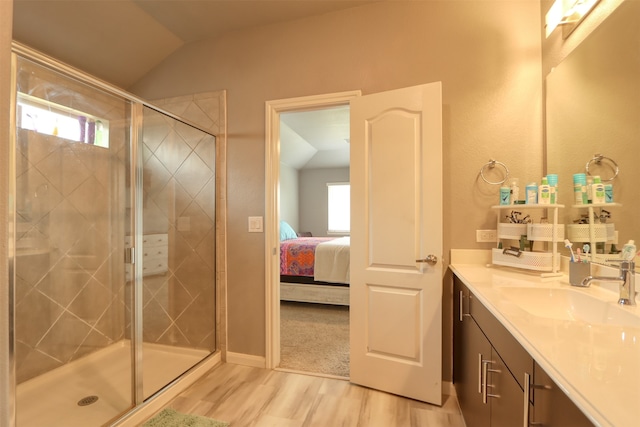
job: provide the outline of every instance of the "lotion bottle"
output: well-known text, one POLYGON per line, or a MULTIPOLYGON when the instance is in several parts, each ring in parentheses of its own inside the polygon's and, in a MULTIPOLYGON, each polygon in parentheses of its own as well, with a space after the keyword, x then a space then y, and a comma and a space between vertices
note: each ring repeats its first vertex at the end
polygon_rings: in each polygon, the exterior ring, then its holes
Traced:
POLYGON ((593 182, 591 186, 592 193, 591 198, 593 204, 603 204, 606 202, 605 195, 605 187, 601 180, 600 176, 593 176, 593 182))
POLYGON ((514 178, 511 183, 510 190, 510 203, 512 204, 516 204, 519 199, 519 184, 518 180, 514 178))
POLYGON ((538 204, 550 204, 551 202, 551 191, 546 177, 542 177, 541 183, 538 188, 538 204))

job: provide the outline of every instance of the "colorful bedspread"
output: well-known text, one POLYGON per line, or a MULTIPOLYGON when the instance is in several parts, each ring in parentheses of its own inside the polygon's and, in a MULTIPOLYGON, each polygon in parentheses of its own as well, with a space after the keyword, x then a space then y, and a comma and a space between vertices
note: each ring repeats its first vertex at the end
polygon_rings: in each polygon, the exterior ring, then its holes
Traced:
POLYGON ((301 237, 301 238, 286 240, 280 242, 280 275, 305 276, 314 276, 315 248, 321 243, 330 241, 334 239, 330 237, 301 237))

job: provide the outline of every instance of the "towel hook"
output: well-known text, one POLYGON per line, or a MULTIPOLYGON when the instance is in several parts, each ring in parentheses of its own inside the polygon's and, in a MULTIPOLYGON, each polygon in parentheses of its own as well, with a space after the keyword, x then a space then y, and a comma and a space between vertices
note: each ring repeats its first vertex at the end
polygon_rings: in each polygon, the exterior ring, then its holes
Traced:
POLYGON ((507 179, 509 175, 509 171, 507 167, 504 163, 497 161, 491 158, 480 170, 480 175, 485 182, 492 185, 499 185, 504 183, 507 179), (484 172, 486 168, 492 169, 496 167, 496 165, 500 166, 504 169, 505 173, 504 178, 500 181, 490 181, 484 176, 484 172))
POLYGON ((604 156, 598 153, 599 154, 595 154, 593 158, 587 162, 585 169, 586 169, 587 175, 592 176, 590 170, 590 166, 594 163, 598 165, 601 165, 603 161, 608 161, 614 169, 614 175, 610 178, 606 179, 601 176, 601 182, 610 182, 618 176, 619 172, 619 167, 617 163, 612 159, 604 156))

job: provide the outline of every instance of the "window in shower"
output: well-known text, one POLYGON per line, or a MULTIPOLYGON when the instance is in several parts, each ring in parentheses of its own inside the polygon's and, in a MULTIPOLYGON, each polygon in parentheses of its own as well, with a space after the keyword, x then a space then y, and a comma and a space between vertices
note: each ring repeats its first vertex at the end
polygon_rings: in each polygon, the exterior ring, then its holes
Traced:
POLYGON ((20 93, 18 99, 17 126, 22 129, 29 130, 44 134, 58 137, 77 142, 81 142, 105 148, 109 148, 109 121, 105 118, 99 118, 83 112, 46 100, 20 93))

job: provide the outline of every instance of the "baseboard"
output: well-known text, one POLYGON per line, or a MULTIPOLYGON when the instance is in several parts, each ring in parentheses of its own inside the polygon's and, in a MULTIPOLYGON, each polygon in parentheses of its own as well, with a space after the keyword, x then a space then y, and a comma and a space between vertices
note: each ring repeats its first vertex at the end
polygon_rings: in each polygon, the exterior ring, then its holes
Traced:
POLYGON ((262 356, 258 356, 231 352, 227 351, 226 356, 226 362, 229 363, 259 368, 266 368, 266 358, 262 356))
POLYGON ((444 381, 443 380, 442 385, 443 394, 450 396, 452 396, 457 397, 457 396, 454 384, 450 381, 444 381))

